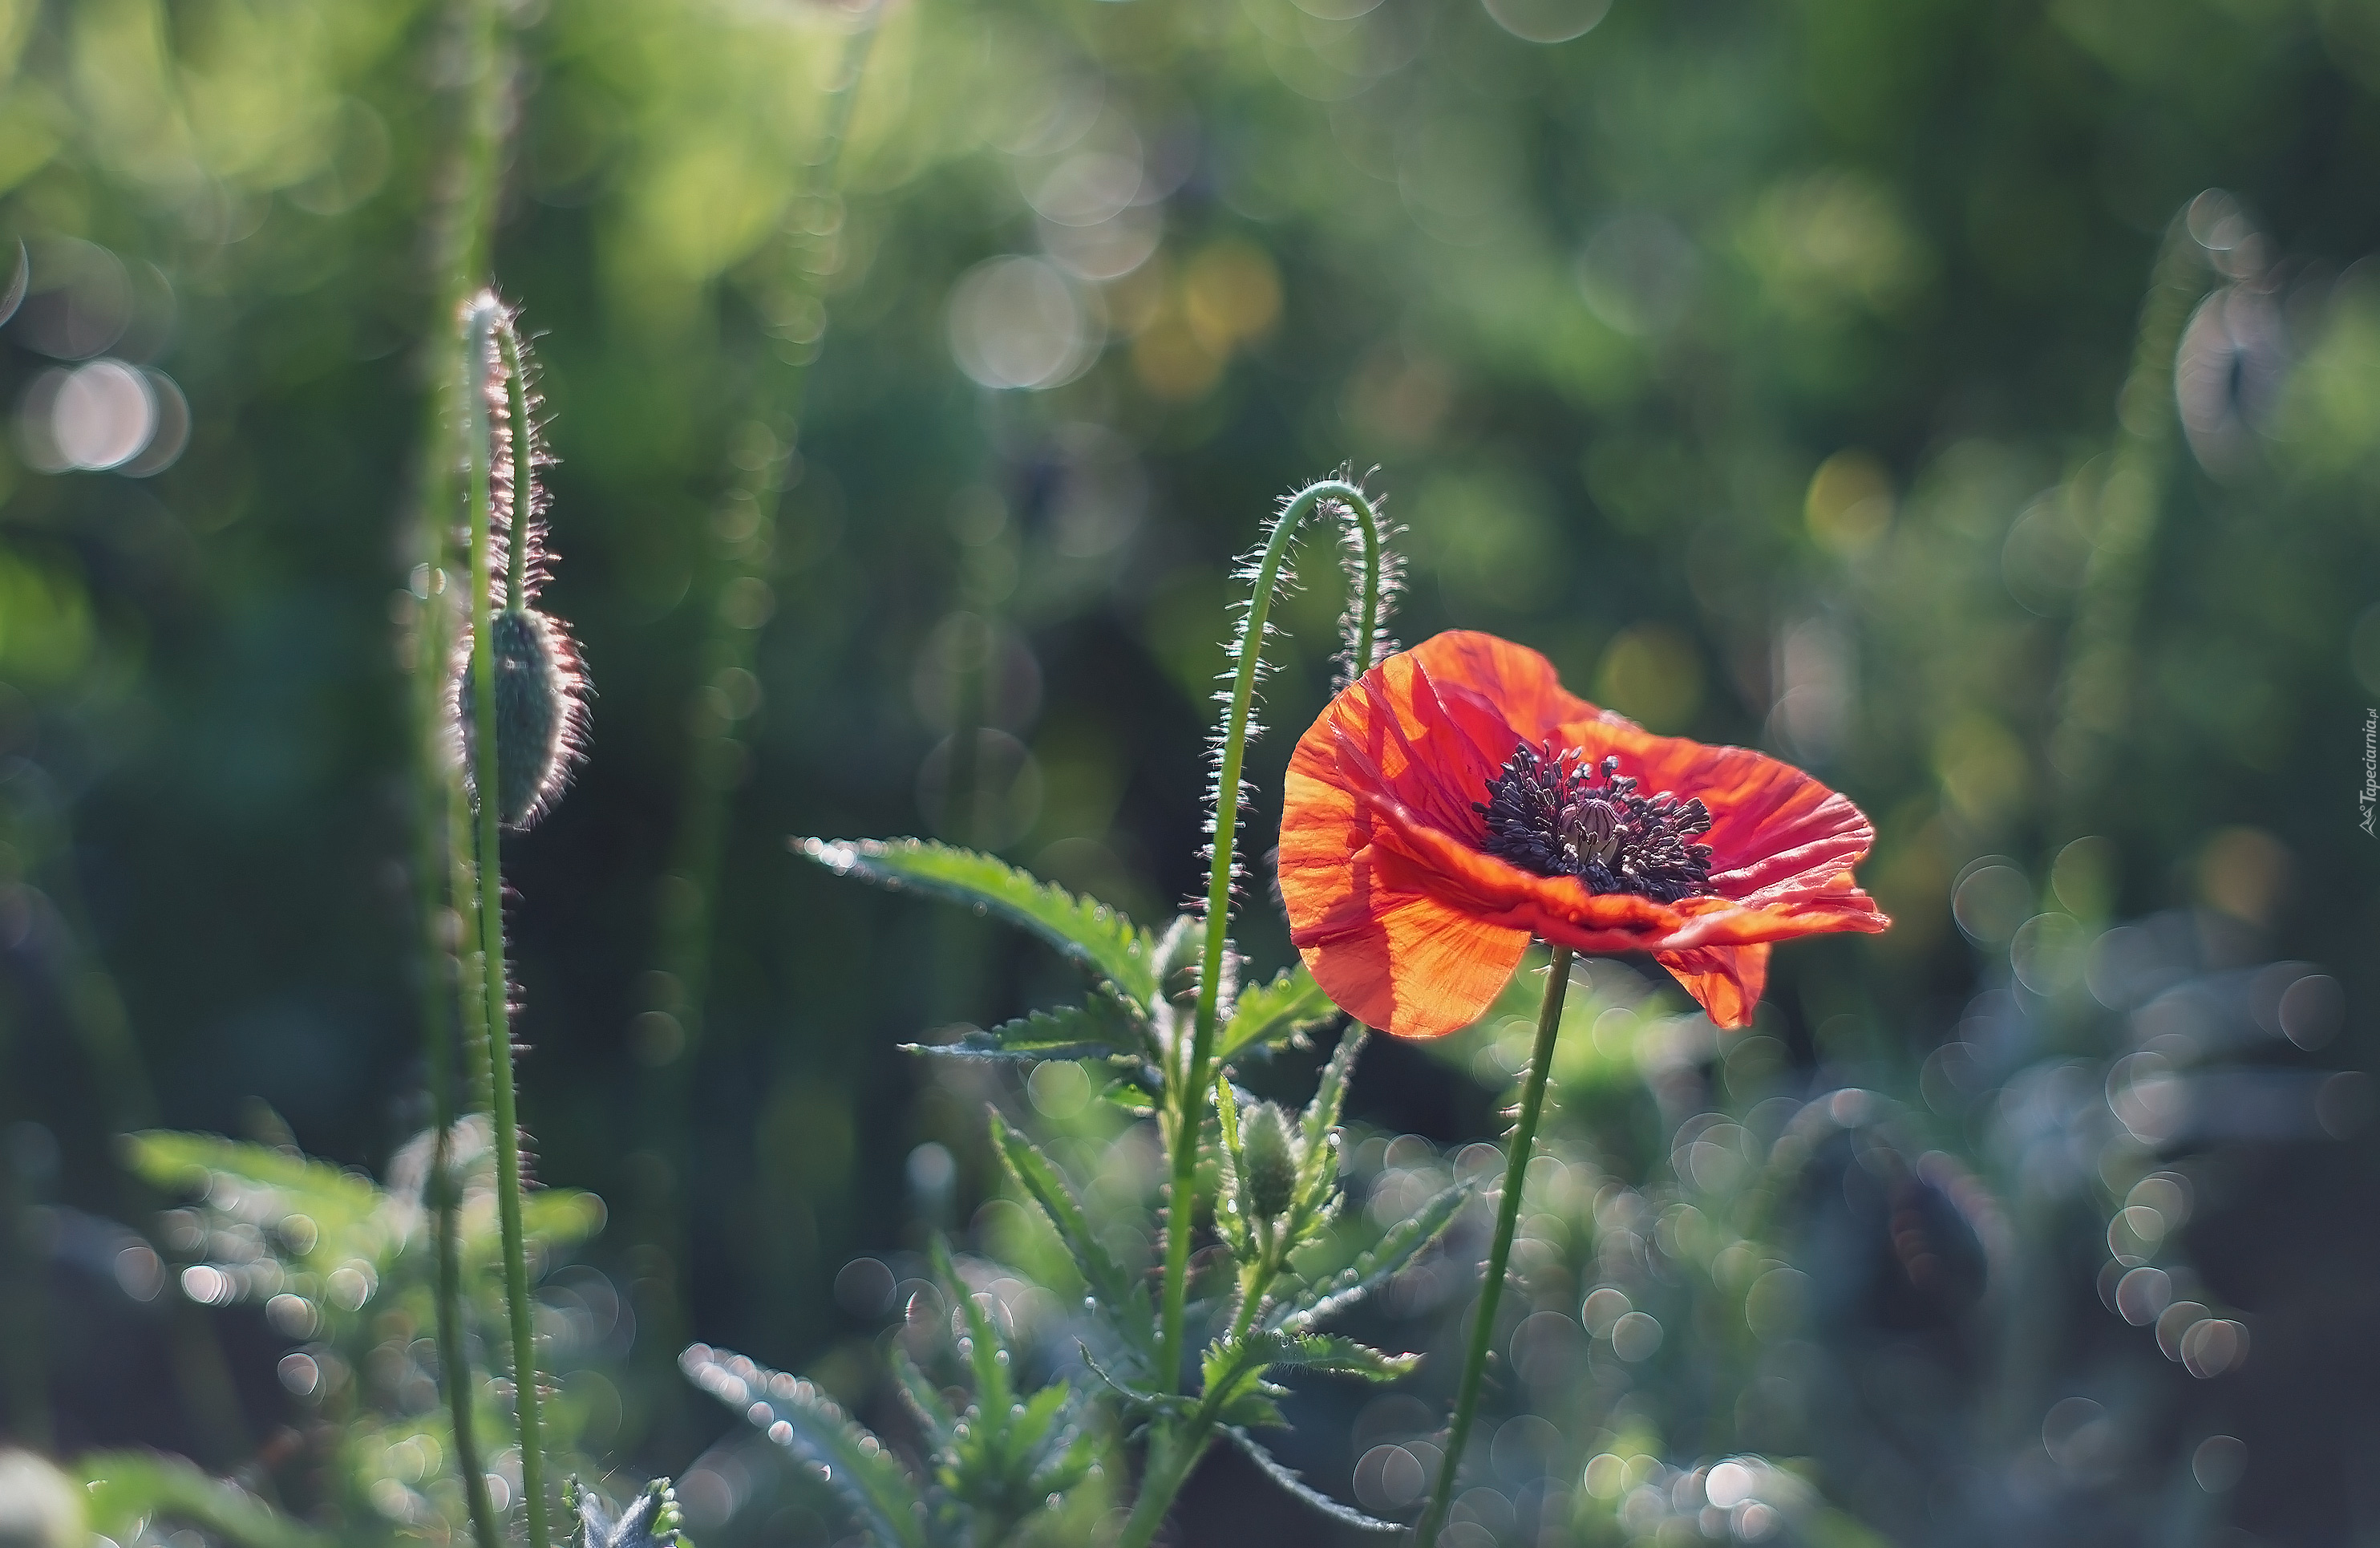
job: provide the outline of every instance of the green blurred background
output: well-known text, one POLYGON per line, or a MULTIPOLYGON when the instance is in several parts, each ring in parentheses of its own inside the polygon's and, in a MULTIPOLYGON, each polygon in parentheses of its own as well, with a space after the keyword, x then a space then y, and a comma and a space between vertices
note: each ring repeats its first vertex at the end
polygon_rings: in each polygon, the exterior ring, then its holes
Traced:
MULTIPOLYGON (((1864 875, 1896 929, 1782 950, 1759 1032, 1777 1052, 1764 1091, 1872 1088, 1908 1105, 1912 1148, 1964 1158, 1963 1229, 2028 1267, 1951 1306, 1844 1312, 1846 1376, 1735 1373, 1843 1393, 1884 1429, 1947 1436, 1925 1459, 1827 1468, 1827 1493, 1890 1542, 2380 1542, 2373 1153, 2366 1114, 2380 846, 2360 823, 2380 636, 2380 7, 2366 0, 1277 0, 890 1, 880 12, 770 0, 526 0, 505 18, 513 73, 494 271, 539 341, 552 422, 555 611, 576 626, 596 684, 591 756, 558 812, 510 849, 525 1111, 543 1177, 601 1194, 611 1224, 585 1254, 638 1310, 612 1452, 679 1471, 725 1428, 669 1371, 676 1342, 700 1335, 792 1368, 860 1360, 882 1311, 838 1274, 970 1220, 990 1190, 979 1104, 1016 1087, 927 1069, 894 1044, 1048 1001, 1067 975, 999 930, 803 869, 785 836, 941 832, 1160 921, 1198 884, 1202 756, 1233 558, 1281 492, 1351 459, 1409 530, 1400 639, 1480 627, 1544 650, 1574 689, 1665 731, 1771 749, 1852 795, 1880 834, 1864 875), (2118 1304, 2112 1275, 2153 1259, 2250 1335, 2240 1358, 2180 1359, 2118 1304), (2185 1177, 2196 1205, 2143 1242, 2108 1236, 2153 1167, 2185 1177), (831 189, 820 171, 837 103, 852 112, 831 189), (2076 1456, 2074 1399, 2118 1439, 2076 1456)), ((262 1137, 375 1172, 424 1121, 407 665, 441 278, 434 259, 465 56, 440 6, 348 0, 20 0, 0 7, 0 225, 28 244, 30 290, 0 336, 0 802, 1 1096, 18 1262, 68 1253, 57 1220, 144 1222, 110 1137, 153 1125, 262 1137)), ((1491 1137, 1508 1074, 1474 1040, 1372 1050, 1354 1117, 1444 1144, 1491 1137)), ((1253 854, 1269 847, 1281 764, 1328 689, 1339 583, 1313 553, 1254 761, 1253 854)), ((1564 1121, 1619 1174, 1668 1162, 1679 1058, 1638 1053, 1577 1075, 1564 1121)), ((158 1371, 53 1384, 51 1444, 208 1446, 158 1371)), ((225 1335, 260 1415, 282 1402, 261 1323, 225 1335)), ((1259 884, 1240 938, 1268 973, 1289 950, 1259 884)), ((1879 1251, 1854 1208, 1803 1272, 1879 1251)), ((1363 1490, 1354 1454, 1312 1464, 1328 1488, 1363 1490)))

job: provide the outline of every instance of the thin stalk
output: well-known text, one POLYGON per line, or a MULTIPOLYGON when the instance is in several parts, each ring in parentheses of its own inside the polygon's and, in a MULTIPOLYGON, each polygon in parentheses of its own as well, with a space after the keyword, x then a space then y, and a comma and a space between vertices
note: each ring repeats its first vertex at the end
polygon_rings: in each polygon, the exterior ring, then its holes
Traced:
POLYGON ((1172 1152, 1159 1371, 1154 1374, 1162 1391, 1178 1391, 1182 1379, 1187 1273, 1195 1203, 1197 1151, 1220 1011, 1220 989, 1228 938, 1240 786, 1267 619, 1289 551, 1304 518, 1326 505, 1352 517, 1359 528, 1364 547, 1365 580, 1356 605, 1352 666, 1358 675, 1370 664, 1383 601, 1384 548, 1377 512, 1366 493, 1351 482, 1335 479, 1318 481, 1292 496, 1274 523, 1252 574, 1255 582, 1239 638, 1232 688, 1219 751, 1212 853, 1201 968, 1189 1061, 1177 1076, 1169 1140, 1172 1152))
POLYGON ((431 347, 435 354, 422 474, 421 593, 412 672, 417 731, 415 866, 422 950, 422 1028, 436 1128, 431 1178, 436 1265, 436 1334, 442 1379, 448 1398, 456 1472, 462 1483, 476 1548, 501 1548, 499 1530, 474 1429, 474 1381, 464 1330, 457 1212, 461 1187, 453 1170, 453 1132, 456 1118, 452 1051, 457 1029, 450 1017, 459 1001, 464 1044, 475 1049, 484 1031, 461 943, 448 939, 449 898, 457 913, 467 911, 468 819, 445 725, 453 633, 452 591, 443 585, 451 558, 451 522, 455 502, 455 434, 468 417, 452 398, 466 379, 457 319, 486 268, 492 241, 505 78, 499 49, 499 6, 492 0, 456 0, 451 15, 461 32, 465 61, 459 132, 452 150, 452 194, 433 231, 441 274, 431 347))
MULTIPOLYGON (((674 1403, 686 1388, 671 1362, 686 1337, 683 1310, 689 1293, 686 1188, 698 1164, 689 1115, 698 1055, 706 1035, 714 920, 732 804, 730 772, 736 766, 743 723, 731 722, 715 733, 692 736, 668 876, 677 880, 658 922, 653 980, 671 987, 646 1007, 674 1017, 681 1035, 656 1074, 654 1147, 671 1164, 640 1206, 640 1236, 668 1257, 660 1294, 638 1307, 654 1335, 648 1340, 662 1404, 674 1403)), ((798 478, 800 436, 809 372, 824 342, 822 333, 807 356, 776 369, 761 361, 750 418, 770 429, 778 450, 738 481, 737 497, 750 500, 755 518, 750 535, 721 547, 711 597, 710 627, 697 661, 705 673, 754 669, 762 622, 722 604, 737 581, 767 581, 783 491, 798 478)), ((838 198, 843 153, 882 14, 879 4, 854 27, 838 62, 808 190, 821 201, 838 198)), ((836 263, 819 270, 795 265, 791 280, 808 299, 819 300, 836 263)))
POLYGON ((1494 1333, 1496 1319, 1548 1079, 1574 953, 1571 947, 1555 945, 1515 1129, 1512 1138, 1502 1191, 1471 1340, 1439 1473, 1430 1502, 1416 1530, 1416 1548, 1431 1548, 1445 1520, 1473 1423, 1494 1333))
POLYGON ((522 1220, 522 1187, 502 920, 495 663, 492 647, 492 542, 491 437, 484 381, 499 318, 492 298, 474 307, 469 317, 469 367, 473 387, 468 406, 471 433, 471 583, 474 743, 473 779, 477 798, 477 893, 483 998, 498 1177, 498 1199, 507 1305, 511 1327, 523 1492, 530 1548, 550 1548, 543 1485, 533 1324, 522 1220))
POLYGON ((2168 225, 2141 311, 2132 361, 2119 398, 2119 425, 2107 475, 2093 496, 2097 506, 2091 548, 2066 637, 2056 698, 2057 718, 2048 739, 2051 764, 2059 775, 2057 832, 2061 838, 2089 831, 2089 803, 2098 798, 2134 701, 2135 641, 2140 599, 2160 523, 2178 420, 2173 393, 2175 361, 2181 333, 2212 278, 2204 250, 2191 233, 2187 205, 2168 225))
POLYGON ((436 1239, 438 1310, 436 1333, 441 1374, 448 1400, 457 1466, 477 1548, 499 1548, 493 1508, 476 1440, 471 1374, 460 1323, 461 1294, 455 1203, 461 1186, 452 1170, 450 1140, 454 1121, 451 1074, 443 1056, 432 1065, 431 1079, 438 1091, 437 1135, 431 1176, 436 1239))

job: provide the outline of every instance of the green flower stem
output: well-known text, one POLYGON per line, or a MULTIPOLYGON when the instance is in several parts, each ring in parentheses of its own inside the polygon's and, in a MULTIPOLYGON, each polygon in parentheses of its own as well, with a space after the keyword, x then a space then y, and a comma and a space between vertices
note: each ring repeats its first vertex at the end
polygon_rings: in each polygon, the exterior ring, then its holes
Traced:
POLYGON ((492 542, 491 436, 484 380, 500 318, 492 297, 474 306, 469 315, 468 362, 472 389, 467 409, 470 436, 472 670, 478 871, 477 888, 483 998, 498 1177, 498 1198, 507 1304, 511 1327, 524 1500, 530 1548, 550 1548, 543 1484, 533 1323, 522 1221, 522 1188, 502 920, 500 828, 495 793, 498 787, 495 664, 492 645, 492 542))
POLYGON ((1574 953, 1569 946, 1556 946, 1553 950, 1534 1045, 1508 1158, 1501 1197, 1469 1348, 1451 1420, 1447 1446, 1432 1497, 1415 1532, 1416 1548, 1431 1548, 1446 1518, 1474 1420, 1496 1324, 1496 1317, 1541 1111, 1574 953))
POLYGON ((456 1117, 452 1054, 456 1028, 451 1018, 459 996, 466 1047, 478 1047, 480 998, 448 933, 450 896, 457 910, 467 910, 468 819, 445 726, 454 618, 451 589, 436 590, 451 564, 451 522, 455 502, 454 437, 468 416, 452 398, 465 378, 459 318, 488 262, 503 125, 499 7, 494 0, 456 0, 454 10, 466 60, 458 135, 452 148, 454 195, 433 230, 442 277, 434 318, 435 370, 424 435, 421 562, 430 583, 419 611, 412 676, 417 731, 415 869, 423 954, 422 1020, 436 1134, 430 1182, 436 1258, 436 1337, 457 1469, 477 1548, 500 1548, 500 1534, 473 1426, 475 1388, 464 1335, 457 1210, 461 1184, 453 1173, 452 1135, 456 1117))
POLYGON ((1382 604, 1384 550, 1378 515, 1366 494, 1352 482, 1337 479, 1319 481, 1296 494, 1281 510, 1255 568, 1253 588, 1235 653, 1236 664, 1220 747, 1202 960, 1190 1054, 1186 1067, 1172 1072, 1174 1105, 1168 1140, 1173 1151, 1157 1385, 1169 1393, 1181 1384, 1188 1263, 1196 1196, 1196 1160, 1220 1014, 1220 989, 1227 946, 1240 786, 1261 651, 1270 607, 1290 549, 1305 517, 1327 506, 1357 523, 1363 545, 1364 584, 1356 603, 1351 670, 1357 675, 1370 666, 1382 604))
POLYGON ((1207 1427, 1186 1420, 1181 1432, 1163 1427, 1153 1432, 1135 1505, 1116 1542, 1118 1548, 1144 1548, 1151 1542, 1205 1447, 1207 1427))

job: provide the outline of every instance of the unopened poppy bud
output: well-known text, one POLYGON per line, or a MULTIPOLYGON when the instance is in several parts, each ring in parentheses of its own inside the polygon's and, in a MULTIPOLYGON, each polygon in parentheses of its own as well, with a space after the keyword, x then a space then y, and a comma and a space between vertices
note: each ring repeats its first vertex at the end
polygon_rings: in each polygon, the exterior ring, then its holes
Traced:
POLYGON ((1241 1187, 1245 1213, 1253 1219, 1272 1221, 1287 1210, 1294 1198, 1298 1164, 1288 1121, 1281 1107, 1264 1101, 1248 1109, 1240 1121, 1244 1164, 1241 1187))
MULTIPOLYGON (((509 608, 494 616, 491 625, 495 682, 496 803, 499 821, 516 831, 530 826, 558 800, 583 750, 586 680, 567 629, 556 619, 531 609, 509 608)), ((466 770, 477 770, 476 676, 465 640, 457 698, 466 770)))

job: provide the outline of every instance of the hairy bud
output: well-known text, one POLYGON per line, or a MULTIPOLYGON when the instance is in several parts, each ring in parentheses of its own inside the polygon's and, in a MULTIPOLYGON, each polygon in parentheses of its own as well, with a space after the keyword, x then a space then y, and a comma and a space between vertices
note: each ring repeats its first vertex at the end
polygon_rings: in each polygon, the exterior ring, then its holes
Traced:
MULTIPOLYGON (((500 823, 517 831, 532 826, 560 798, 584 749, 587 684, 573 641, 563 623, 539 611, 515 607, 496 614, 490 626, 495 668, 496 805, 500 823)), ((471 665, 471 640, 462 640, 455 701, 467 773, 477 769, 476 676, 471 665)))
POLYGON ((1271 1102, 1261 1102, 1249 1108, 1240 1119, 1244 1169, 1241 1183, 1245 1213, 1254 1220, 1272 1220, 1286 1212, 1294 1198, 1298 1169, 1298 1159, 1286 1114, 1271 1102))

